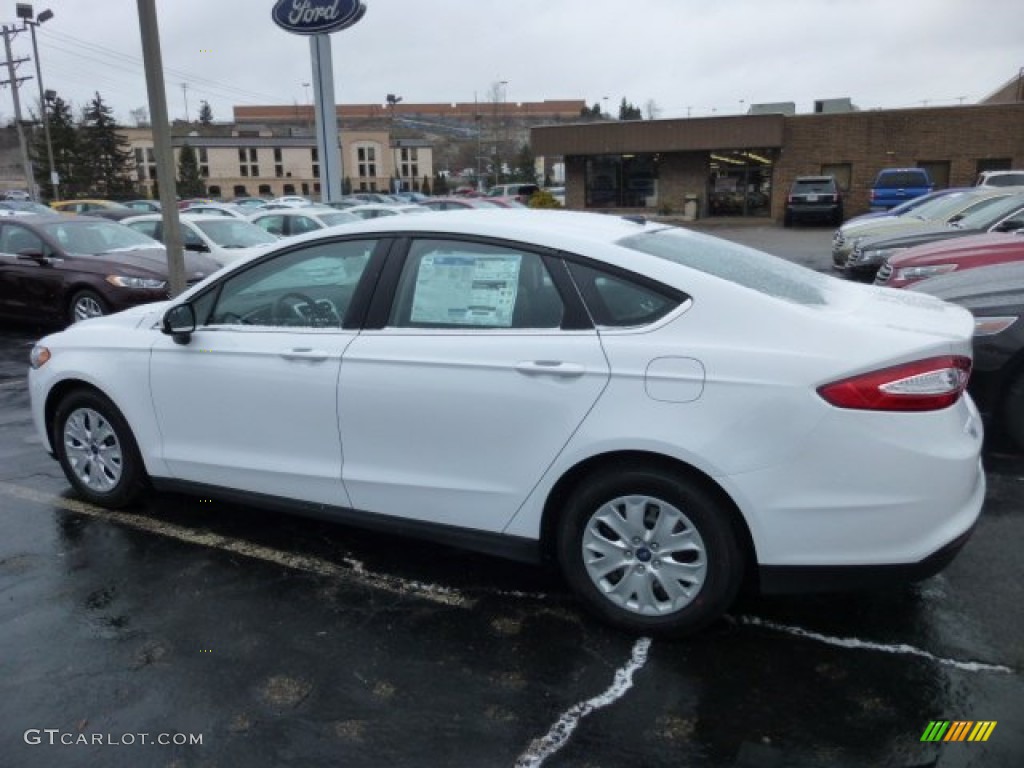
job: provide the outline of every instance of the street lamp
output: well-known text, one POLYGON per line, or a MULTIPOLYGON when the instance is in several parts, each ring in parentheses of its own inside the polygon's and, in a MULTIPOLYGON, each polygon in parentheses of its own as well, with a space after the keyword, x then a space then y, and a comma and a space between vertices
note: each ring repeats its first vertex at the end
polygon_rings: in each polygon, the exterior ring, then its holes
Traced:
MULTIPOLYGON (((399 164, 397 158, 397 146, 394 134, 395 109, 397 104, 402 101, 402 97, 390 93, 386 95, 386 101, 390 108, 390 139, 392 147, 393 177, 398 179, 399 188, 401 186, 401 180, 399 164)), ((391 189, 392 193, 400 190, 391 189)))
POLYGON ((54 200, 60 200, 59 187, 59 175, 55 167, 47 106, 47 93, 44 89, 37 43, 36 28, 54 17, 52 10, 48 9, 41 12, 32 20, 32 6, 28 4, 18 4, 18 16, 23 19, 23 24, 30 30, 35 64, 46 147, 49 173, 54 200))

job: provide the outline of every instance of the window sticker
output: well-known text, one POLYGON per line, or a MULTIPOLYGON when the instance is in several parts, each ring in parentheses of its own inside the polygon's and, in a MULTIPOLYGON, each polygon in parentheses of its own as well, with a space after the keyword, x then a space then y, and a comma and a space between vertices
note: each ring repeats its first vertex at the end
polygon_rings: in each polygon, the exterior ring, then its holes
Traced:
POLYGON ((419 265, 411 315, 411 322, 430 324, 454 324, 490 327, 511 327, 517 292, 522 259, 522 254, 484 256, 431 254, 424 256, 419 265))

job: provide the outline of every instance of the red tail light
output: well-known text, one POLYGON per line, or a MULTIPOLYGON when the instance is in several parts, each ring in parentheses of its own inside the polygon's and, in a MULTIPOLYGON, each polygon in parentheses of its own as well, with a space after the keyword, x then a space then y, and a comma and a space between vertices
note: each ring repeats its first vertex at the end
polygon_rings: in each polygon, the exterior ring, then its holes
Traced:
POLYGON ((959 356, 943 356, 900 365, 864 374, 821 386, 817 391, 820 396, 834 406, 849 409, 889 411, 925 411, 938 410, 954 404, 961 396, 967 384, 972 365, 970 358, 959 356))

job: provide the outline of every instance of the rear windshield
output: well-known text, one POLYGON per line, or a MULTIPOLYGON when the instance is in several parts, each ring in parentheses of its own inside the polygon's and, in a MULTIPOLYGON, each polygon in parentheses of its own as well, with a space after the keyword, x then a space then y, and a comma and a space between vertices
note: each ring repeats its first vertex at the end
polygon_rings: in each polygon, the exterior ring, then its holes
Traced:
POLYGON ((794 182, 792 191, 795 193, 812 193, 816 192, 827 193, 831 193, 834 188, 833 178, 810 178, 808 179, 798 179, 794 182))
POLYGON ((926 174, 922 171, 917 171, 910 170, 906 171, 886 172, 879 173, 874 186, 877 188, 891 188, 924 187, 930 186, 926 174))
POLYGON ((826 305, 834 279, 766 253, 728 241, 676 228, 666 228, 628 237, 617 242, 621 246, 670 261, 776 298, 803 305, 826 305))

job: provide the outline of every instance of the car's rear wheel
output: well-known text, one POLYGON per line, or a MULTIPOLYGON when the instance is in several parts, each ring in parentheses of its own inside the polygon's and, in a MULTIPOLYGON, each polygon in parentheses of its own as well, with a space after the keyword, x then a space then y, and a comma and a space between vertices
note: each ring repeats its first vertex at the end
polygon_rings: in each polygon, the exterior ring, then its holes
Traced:
POLYGON ((106 507, 118 508, 133 503, 145 489, 146 477, 143 463, 134 437, 124 417, 111 401, 99 393, 89 390, 77 390, 66 396, 56 408, 53 429, 53 444, 57 457, 68 480, 81 497, 106 507))
POLYGON ((693 633, 723 615, 735 598, 743 577, 744 563, 728 503, 701 484, 674 473, 634 465, 584 482, 569 502, 559 525, 557 545, 560 565, 570 586, 592 611, 606 621, 630 631, 676 635, 693 633))
POLYGON ((74 323, 94 317, 106 315, 109 311, 106 302, 94 291, 87 289, 83 289, 74 294, 69 304, 69 323, 74 323))

